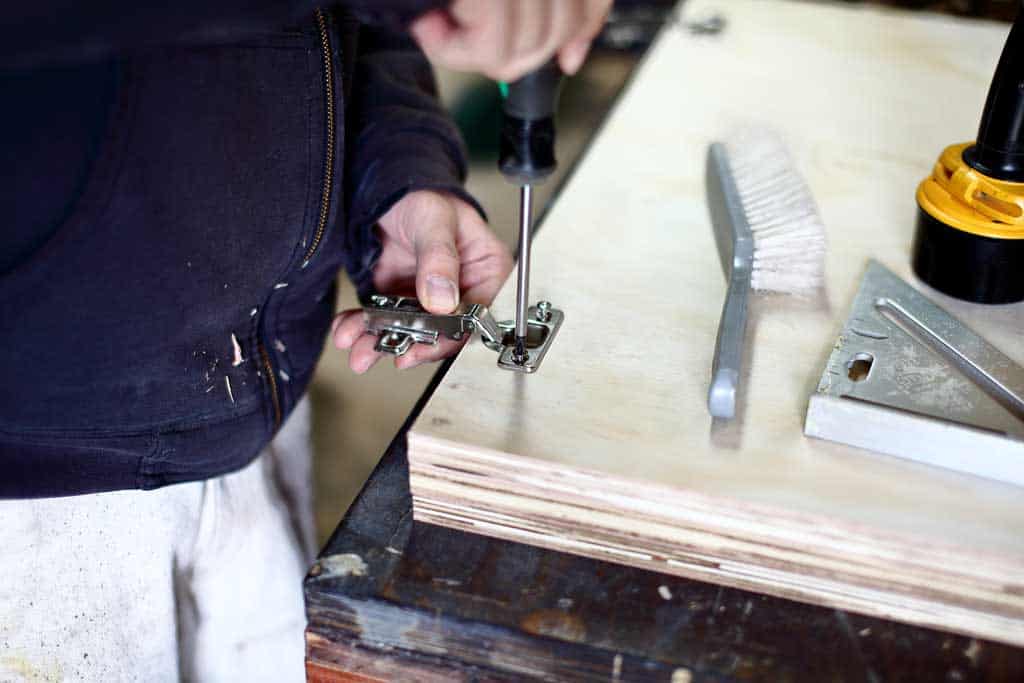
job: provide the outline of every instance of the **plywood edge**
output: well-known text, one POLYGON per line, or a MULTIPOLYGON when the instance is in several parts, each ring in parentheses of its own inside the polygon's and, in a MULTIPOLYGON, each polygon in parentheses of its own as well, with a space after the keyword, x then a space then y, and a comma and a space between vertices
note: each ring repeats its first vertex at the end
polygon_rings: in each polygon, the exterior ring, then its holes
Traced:
MULTIPOLYGON (((684 537, 697 535, 736 547, 760 551, 766 556, 811 555, 823 562, 853 563, 885 574, 895 571, 910 571, 920 576, 955 577, 959 586, 1003 584, 1021 575, 1017 567, 1003 568, 971 563, 967 566, 948 555, 936 557, 902 548, 897 557, 871 546, 866 547, 837 541, 828 546, 801 538, 758 538, 756 530, 737 524, 723 525, 706 523, 715 515, 713 511, 685 521, 677 519, 666 520, 656 516, 624 515, 621 510, 615 509, 615 526, 637 528, 645 525, 663 529, 662 533, 676 532, 666 537, 680 540, 684 537)), ((515 500, 524 510, 539 512, 556 504, 563 515, 580 521, 608 512, 609 508, 600 501, 581 495, 555 497, 545 491, 537 492, 525 487, 510 489, 490 486, 489 481, 469 476, 457 477, 436 476, 434 471, 416 469, 411 472, 413 494, 425 499, 443 495, 443 490, 460 500, 472 501, 483 507, 495 500, 515 500)))
POLYGON ((872 557, 881 561, 921 567, 959 567, 964 580, 1004 581, 1024 595, 1024 558, 982 552, 924 538, 902 536, 874 526, 853 523, 732 498, 713 496, 687 489, 662 487, 644 482, 626 481, 583 469, 562 467, 526 457, 477 448, 470 449, 437 437, 410 433, 408 448, 413 495, 422 476, 469 483, 484 490, 529 495, 538 500, 571 501, 589 509, 610 509, 634 519, 704 529, 718 534, 781 547, 815 547, 821 554, 836 557, 872 557), (959 561, 965 555, 973 558, 968 566, 959 561))
POLYGON ((434 510, 422 501, 419 506, 414 506, 414 516, 417 520, 504 539, 660 572, 767 594, 786 599, 845 610, 963 634, 1024 647, 1024 621, 906 595, 864 588, 781 570, 774 570, 742 563, 722 562, 653 561, 642 555, 621 553, 615 547, 600 543, 580 544, 569 543, 554 529, 549 533, 511 525, 482 523, 472 515, 468 517, 434 510))
POLYGON ((492 525, 506 525, 550 533, 557 529, 566 542, 580 546, 594 544, 616 549, 618 555, 643 557, 651 562, 700 561, 712 564, 723 562, 741 562, 777 570, 787 569, 818 577, 843 577, 844 581, 906 593, 918 593, 948 604, 957 604, 1024 619, 1024 595, 1008 592, 1002 579, 966 581, 956 570, 959 564, 930 567, 895 566, 850 555, 845 557, 823 557, 812 547, 780 548, 717 535, 704 529, 687 529, 631 520, 626 525, 616 511, 584 510, 562 502, 524 500, 521 494, 511 495, 493 492, 474 499, 475 489, 437 480, 422 482, 414 496, 414 511, 424 507, 492 525))

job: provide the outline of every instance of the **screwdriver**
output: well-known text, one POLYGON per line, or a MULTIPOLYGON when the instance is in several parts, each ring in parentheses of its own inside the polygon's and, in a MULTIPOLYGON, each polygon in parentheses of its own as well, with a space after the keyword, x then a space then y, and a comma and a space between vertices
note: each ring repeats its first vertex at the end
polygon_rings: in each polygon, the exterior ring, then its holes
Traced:
POLYGON ((543 66, 513 82, 501 85, 504 97, 499 164, 499 170, 509 182, 520 187, 520 212, 515 331, 515 338, 512 359, 517 364, 524 364, 528 358, 527 346, 530 263, 530 240, 532 224, 532 188, 543 181, 554 172, 557 165, 554 152, 555 136, 554 118, 563 75, 555 60, 551 60, 543 66))

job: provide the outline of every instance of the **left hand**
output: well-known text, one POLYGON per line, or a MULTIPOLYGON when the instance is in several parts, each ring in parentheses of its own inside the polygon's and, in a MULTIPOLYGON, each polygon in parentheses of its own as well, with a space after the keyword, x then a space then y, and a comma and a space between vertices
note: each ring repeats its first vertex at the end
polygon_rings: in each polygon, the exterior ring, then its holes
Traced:
MULTIPOLYGON (((407 193, 378 222, 381 233, 382 251, 373 276, 374 287, 383 294, 415 295, 427 310, 440 314, 451 313, 461 300, 489 305, 512 269, 512 259, 508 250, 486 224, 474 208, 459 198, 445 193, 425 190, 407 193)), ((338 349, 351 349, 348 366, 358 374, 366 373, 383 355, 373 350, 378 337, 366 333, 361 309, 350 309, 338 314, 332 328, 332 341, 338 349)), ((443 339, 435 346, 416 344, 402 356, 395 358, 395 367, 403 369, 438 360, 454 354, 466 342, 443 339)))

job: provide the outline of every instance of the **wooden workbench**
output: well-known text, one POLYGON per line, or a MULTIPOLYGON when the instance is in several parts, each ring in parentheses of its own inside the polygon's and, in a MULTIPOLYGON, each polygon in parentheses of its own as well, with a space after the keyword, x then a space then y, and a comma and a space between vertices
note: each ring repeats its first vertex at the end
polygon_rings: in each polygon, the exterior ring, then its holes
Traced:
MULTIPOLYGON (((759 0, 694 0, 685 5, 690 17, 722 12, 727 26, 720 35, 692 35, 674 26, 665 29, 549 213, 533 245, 530 293, 566 311, 558 336, 535 376, 496 371, 494 353, 478 343, 467 346, 408 435, 415 519, 748 590, 1024 645, 1024 498, 1021 488, 804 436, 807 405, 843 326, 869 259, 880 261, 1020 364, 1024 364, 1024 304, 986 306, 958 301, 927 288, 913 277, 909 259, 916 215, 915 190, 945 146, 972 138, 1007 30, 1007 25, 859 5, 759 0), (820 207, 828 244, 824 287, 809 298, 754 295, 736 420, 712 420, 705 402, 725 283, 707 211, 704 159, 710 141, 741 139, 736 130, 762 127, 780 133, 820 207)), ((960 374, 915 359, 920 348, 909 344, 900 356, 879 356, 871 370, 922 398, 941 386, 939 402, 973 404, 947 382, 960 374)), ((511 311, 516 283, 509 282, 491 308, 511 311)), ((912 445, 925 457, 935 444, 921 438, 912 445)))
MULTIPOLYGON (((308 671, 312 680, 661 680, 676 683, 694 680, 1024 680, 1024 651, 1010 646, 763 595, 413 521, 405 425, 309 574, 306 582, 308 671)), ((881 133, 878 116, 867 116, 853 132, 826 116, 812 143, 798 143, 796 153, 823 174, 810 182, 817 194, 842 200, 826 210, 826 221, 856 235, 858 219, 878 221, 878 207, 904 201, 907 215, 878 246, 903 275, 915 179, 931 162, 954 126, 968 138, 976 123, 964 102, 984 98, 977 75, 992 67, 975 53, 947 75, 960 102, 937 121, 912 121, 917 142, 899 141, 882 170, 897 182, 884 186, 867 206, 851 173, 877 164, 874 142, 833 167, 830 150, 847 138, 881 133)), ((862 245, 832 253, 828 307, 799 313, 818 330, 843 316, 865 258, 873 251, 862 245)), ((656 125, 630 129, 646 142, 621 160, 631 174, 649 178, 658 164, 643 152, 672 144, 702 147, 705 138, 692 130, 675 140, 662 139, 656 125)), ((666 231, 705 221, 695 173, 668 188, 682 195, 656 229, 666 231)), ((568 293, 555 265, 566 255, 541 243, 537 255, 539 289, 568 293)), ((800 393, 789 391, 776 406, 775 432, 799 442, 800 393)), ((694 416, 700 416, 705 372, 687 372, 674 396, 694 416)), ((857 68, 854 83, 825 83, 827 93, 844 86, 868 90, 873 79, 886 78, 875 59, 851 58, 857 68)), ((449 423, 457 402, 450 393, 433 402, 426 428, 459 436, 449 423)), ((687 348, 709 356, 714 333, 715 314, 688 328, 687 348)), ((784 375, 783 386, 810 390, 818 372, 790 373, 785 354, 771 350, 766 355, 784 375)), ((642 202, 625 203, 610 189, 597 198, 598 216, 617 216, 624 205, 637 211, 637 225, 645 226, 642 202)), ((466 388, 467 363, 487 362, 490 381, 494 357, 474 357, 471 348, 444 382, 466 388)), ((582 199, 559 198, 550 229, 570 226, 582 199)), ((890 58, 907 58, 921 47, 890 38, 873 44, 890 58)), ((861 480, 861 456, 851 452, 824 465, 861 480)), ((492 425, 482 429, 485 438, 544 439, 545 433, 523 430, 522 424, 496 433, 492 425)), ((895 96, 885 110, 910 110, 915 97, 910 85, 891 82, 895 96)), ((759 340, 808 326, 770 318, 756 331, 759 340)), ((780 394, 778 378, 770 374, 750 388, 751 401, 780 394)), ((718 445, 757 442, 759 436, 726 428, 713 433, 718 445)), ((717 309, 720 292, 708 289, 685 303, 696 309, 717 309)), ((689 104, 709 120, 727 118, 706 98, 689 104)), ((864 53, 852 35, 830 46, 847 57, 864 53)), ((778 114, 785 105, 766 97, 752 113, 778 114)), ((585 251, 572 257, 599 270, 608 265, 585 251)), ((502 405, 489 412, 514 420, 530 416, 502 405)), ((937 30, 955 43, 956 25, 938 19, 937 30)), ((597 320, 577 297, 574 320, 597 320)), ((891 506, 912 509, 915 501, 901 500, 894 485, 891 506)), ((726 78, 721 84, 722 100, 740 83, 726 78)), ((640 199, 656 202, 657 182, 642 192, 640 199)), ((789 138, 801 141, 801 123, 790 121, 789 138)), ((695 242, 708 242, 709 233, 689 226, 695 242)), ((750 410, 740 424, 759 424, 757 410, 750 410)), ((806 453, 789 464, 800 468, 812 461, 806 453)), ((753 77, 765 79, 769 70, 755 64, 753 77)), ((893 472, 915 468, 891 463, 881 468, 893 472)), ((691 434, 707 435, 706 425, 689 426, 691 434)), ((678 92, 691 96, 681 72, 678 92)), ((628 259, 605 244, 609 258, 628 259)), ((535 412, 552 409, 545 402, 533 402, 535 412)), ((707 358, 686 361, 706 370, 707 358)), ((971 35, 993 33, 974 24, 971 35)), ((622 123, 612 124, 614 135, 623 136, 622 123)), ((497 308, 508 309, 508 290, 497 308)), ((818 6, 802 5, 809 18, 818 6)), ((502 400, 515 400, 516 392, 504 392, 502 400)), ((813 104, 827 109, 827 97, 813 104)), ((615 236, 634 226, 624 223, 615 236)))
POLYGON ((387 681, 663 681, 670 683, 737 680, 800 681, 1024 681, 1024 650, 998 644, 650 572, 467 533, 413 521, 404 438, 408 423, 392 444, 306 578, 308 679, 315 683, 387 681))

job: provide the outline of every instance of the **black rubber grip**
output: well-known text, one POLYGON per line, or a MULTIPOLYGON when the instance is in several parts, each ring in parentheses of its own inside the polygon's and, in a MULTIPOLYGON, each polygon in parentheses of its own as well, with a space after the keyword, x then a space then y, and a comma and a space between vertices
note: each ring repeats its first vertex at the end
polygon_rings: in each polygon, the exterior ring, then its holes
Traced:
POLYGON ((555 61, 551 60, 541 67, 508 84, 508 93, 503 104, 503 110, 506 116, 524 120, 536 120, 554 117, 563 78, 563 74, 555 61))
POLYGON ((508 93, 503 104, 504 118, 502 126, 499 162, 499 170, 510 181, 520 185, 538 183, 554 172, 557 166, 555 155, 555 117, 563 76, 556 62, 552 60, 539 69, 508 85, 508 93))
POLYGON ((1024 9, 1019 9, 1017 17, 1010 32, 991 84, 979 128, 976 144, 963 151, 964 162, 989 177, 1010 182, 1024 182, 1024 9))
POLYGON ((510 181, 517 184, 536 184, 543 180, 555 170, 557 166, 554 152, 555 130, 553 117, 537 120, 527 120, 505 117, 502 128, 499 164, 499 170, 510 181))

